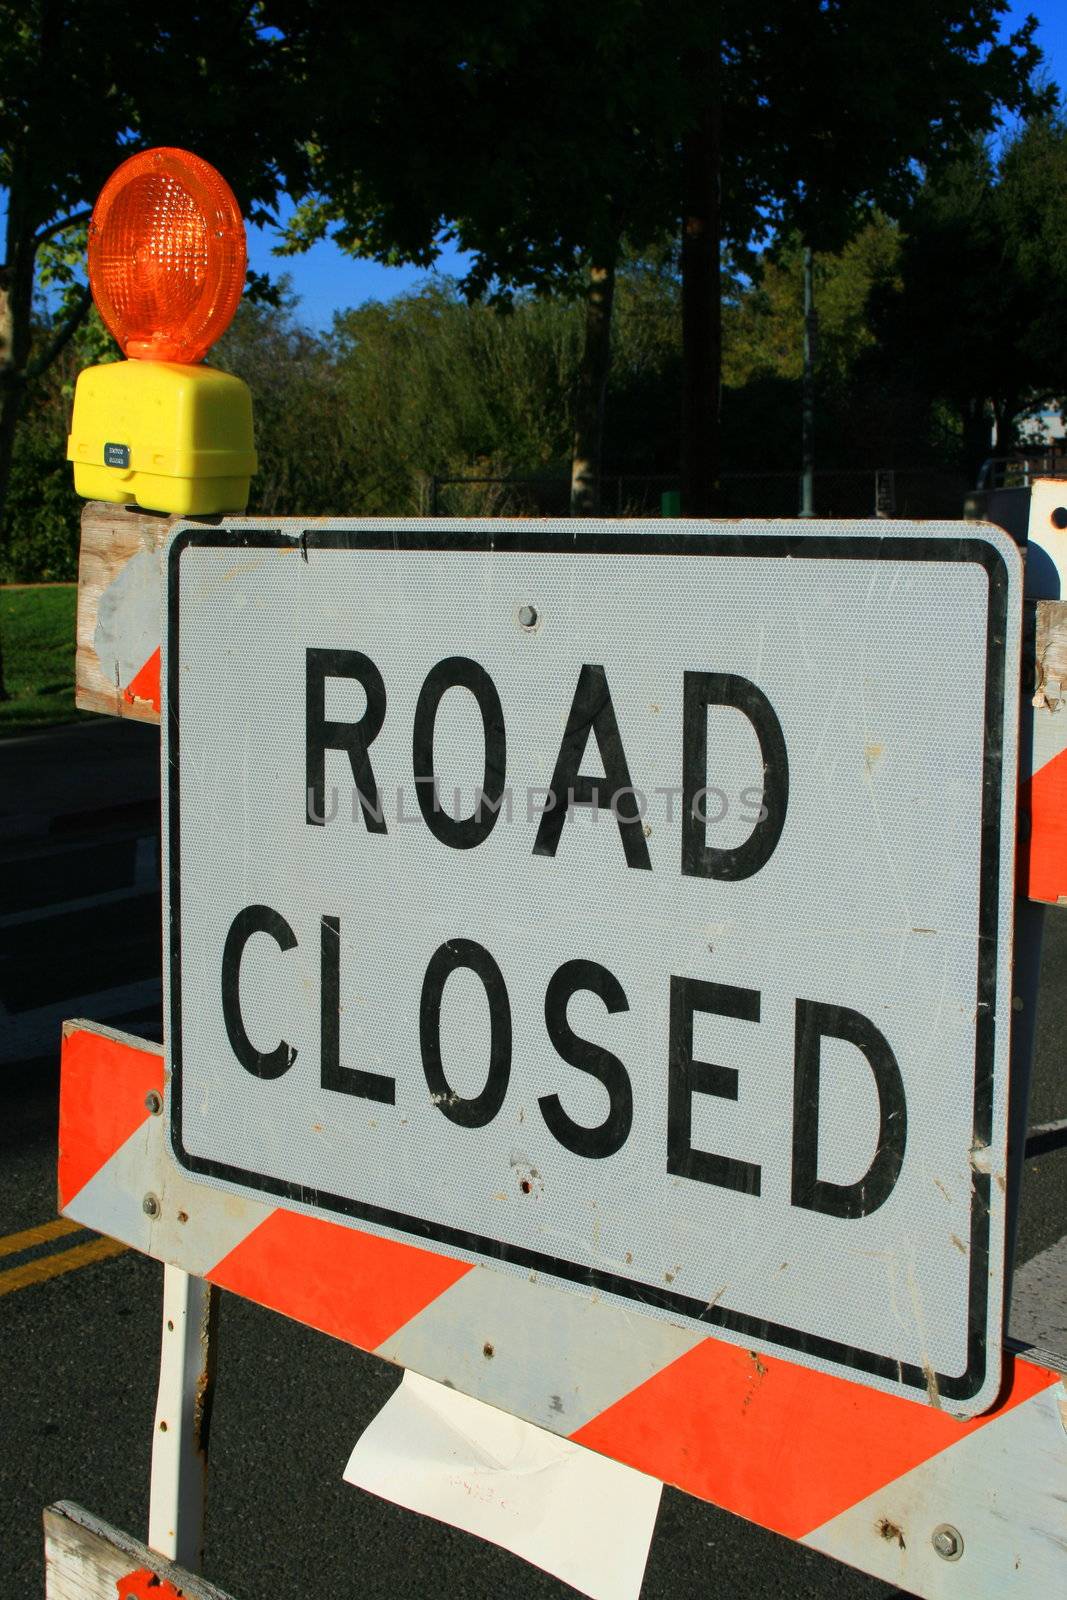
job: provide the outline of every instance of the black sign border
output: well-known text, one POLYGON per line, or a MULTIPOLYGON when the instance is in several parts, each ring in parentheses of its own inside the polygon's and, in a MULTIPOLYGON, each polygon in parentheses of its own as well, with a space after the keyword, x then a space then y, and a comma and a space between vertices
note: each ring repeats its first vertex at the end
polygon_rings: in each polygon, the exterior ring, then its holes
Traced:
POLYGON ((973 1132, 976 1150, 992 1142, 999 921, 1005 683, 1010 577, 1003 554, 989 539, 966 536, 821 534, 817 532, 686 531, 684 525, 662 531, 530 523, 526 526, 442 521, 429 525, 380 523, 342 528, 333 523, 311 522, 284 529, 231 525, 179 527, 169 544, 167 564, 167 642, 163 711, 169 737, 165 803, 169 832, 171 1143, 176 1160, 191 1172, 392 1230, 413 1239, 449 1245, 483 1260, 500 1260, 685 1317, 691 1321, 741 1334, 755 1346, 768 1343, 954 1401, 967 1401, 982 1390, 989 1363, 988 1339, 991 1173, 973 1170, 972 1186, 966 1369, 960 1374, 945 1374, 664 1289, 636 1283, 622 1276, 372 1205, 189 1154, 182 1143, 180 892, 179 579, 181 555, 187 548, 291 549, 306 560, 314 549, 377 549, 403 552, 716 557, 977 564, 988 575, 986 673, 973 1132))

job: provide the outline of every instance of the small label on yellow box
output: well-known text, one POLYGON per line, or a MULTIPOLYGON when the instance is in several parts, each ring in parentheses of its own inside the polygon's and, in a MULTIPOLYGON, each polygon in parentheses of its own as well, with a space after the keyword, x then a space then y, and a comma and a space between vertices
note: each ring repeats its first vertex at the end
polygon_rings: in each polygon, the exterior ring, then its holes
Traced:
POLYGON ((130 449, 128 445, 108 442, 104 447, 104 462, 106 466, 125 469, 129 469, 130 461, 130 449))

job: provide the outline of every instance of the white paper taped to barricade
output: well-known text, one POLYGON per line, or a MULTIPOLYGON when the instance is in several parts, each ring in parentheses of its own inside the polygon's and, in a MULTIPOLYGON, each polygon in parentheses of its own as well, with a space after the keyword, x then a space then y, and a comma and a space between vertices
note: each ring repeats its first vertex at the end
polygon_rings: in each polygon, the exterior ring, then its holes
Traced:
POLYGON ((662 1491, 661 1482, 408 1370, 396 1391, 358 1440, 344 1472, 345 1480, 392 1502, 468 1531, 507 1549, 597 1600, 638 1600, 662 1491))

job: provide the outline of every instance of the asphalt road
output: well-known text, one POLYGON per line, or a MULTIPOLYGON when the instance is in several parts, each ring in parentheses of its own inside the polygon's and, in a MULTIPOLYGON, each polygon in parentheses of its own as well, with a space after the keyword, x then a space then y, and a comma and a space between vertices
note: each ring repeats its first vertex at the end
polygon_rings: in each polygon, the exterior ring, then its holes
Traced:
MULTIPOLYGON (((81 1013, 158 1037, 159 912, 154 848, 158 749, 156 730, 100 722, 42 740, 0 745, 0 1169, 0 1244, 54 1219, 57 1071, 53 1047, 59 1017, 81 1013)), ((572 1590, 492 1546, 392 1506, 343 1484, 341 1474, 353 1443, 399 1380, 383 1363, 231 1296, 224 1295, 212 1447, 206 1573, 241 1600, 320 1600, 323 1595, 463 1600, 520 1593, 528 1600, 573 1595, 572 1590)), ((68 1497, 130 1532, 144 1534, 158 1349, 161 1268, 129 1250, 69 1271, 59 1270, 84 1235, 57 1235, 0 1258, 0 1333, 4 1378, 0 1433, 0 1597, 42 1594, 41 1507, 68 1497)), ((642 1600, 695 1600, 713 1591, 730 1600, 787 1595, 814 1600, 880 1600, 896 1591, 700 1502, 667 1490, 653 1544, 642 1600)), ((1067 1117, 1064 1042, 1067 1036, 1067 912, 1048 918, 1030 1124, 1053 1124, 1067 1117)), ((1037 1263, 1036 1290, 1057 1267, 1067 1211, 1067 1147, 1054 1127, 1024 1168, 1018 1261, 1037 1263)))

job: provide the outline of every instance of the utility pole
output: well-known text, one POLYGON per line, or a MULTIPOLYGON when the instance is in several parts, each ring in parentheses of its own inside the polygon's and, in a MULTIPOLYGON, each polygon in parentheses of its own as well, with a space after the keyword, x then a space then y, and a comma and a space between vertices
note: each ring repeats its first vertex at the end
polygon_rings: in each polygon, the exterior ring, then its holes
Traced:
POLYGON ((682 64, 697 111, 682 141, 683 220, 681 250, 683 368, 682 379, 681 474, 681 507, 684 517, 721 516, 721 423, 720 408, 722 345, 720 256, 722 237, 721 197, 722 133, 721 39, 716 38, 711 45, 690 51, 682 64))
POLYGON ((814 369, 817 328, 817 315, 814 302, 813 267, 813 250, 806 246, 803 261, 804 283, 804 321, 802 399, 802 485, 800 517, 810 518, 815 516, 814 501, 814 428, 815 416, 814 369))

